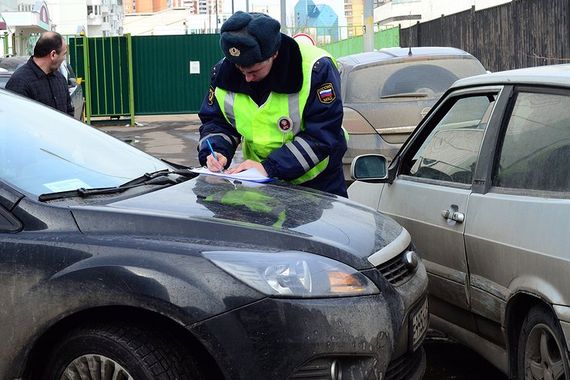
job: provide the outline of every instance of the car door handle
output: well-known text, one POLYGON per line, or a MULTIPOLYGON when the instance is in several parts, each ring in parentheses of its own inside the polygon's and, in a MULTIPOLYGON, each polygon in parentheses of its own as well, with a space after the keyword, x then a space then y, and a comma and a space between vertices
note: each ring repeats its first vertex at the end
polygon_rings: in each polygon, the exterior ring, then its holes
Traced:
POLYGON ((446 219, 455 221, 458 223, 463 223, 466 216, 462 213, 453 209, 457 207, 457 206, 453 207, 452 205, 452 209, 444 210, 441 211, 441 213, 442 217, 446 219))
POLYGON ((458 223, 463 223, 464 219, 465 219, 465 215, 463 213, 459 212, 455 212, 451 215, 451 219, 457 222, 458 223))

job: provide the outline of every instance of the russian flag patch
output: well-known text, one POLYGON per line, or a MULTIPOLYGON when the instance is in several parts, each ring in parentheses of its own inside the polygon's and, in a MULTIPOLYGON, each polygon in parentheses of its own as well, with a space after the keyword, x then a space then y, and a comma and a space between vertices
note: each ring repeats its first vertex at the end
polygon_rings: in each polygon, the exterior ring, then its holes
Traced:
POLYGON ((336 98, 336 96, 332 83, 326 83, 317 90, 317 92, 318 98, 321 103, 328 104, 332 103, 336 98))

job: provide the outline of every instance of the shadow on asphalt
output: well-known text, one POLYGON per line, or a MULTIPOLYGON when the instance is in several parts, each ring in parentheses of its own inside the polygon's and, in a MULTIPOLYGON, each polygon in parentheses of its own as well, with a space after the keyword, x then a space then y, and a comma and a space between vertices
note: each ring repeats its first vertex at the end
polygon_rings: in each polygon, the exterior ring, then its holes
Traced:
POLYGON ((507 376, 497 369, 491 364, 475 352, 462 345, 443 338, 428 338, 424 342, 427 359, 427 367, 423 380, 507 380, 507 376))

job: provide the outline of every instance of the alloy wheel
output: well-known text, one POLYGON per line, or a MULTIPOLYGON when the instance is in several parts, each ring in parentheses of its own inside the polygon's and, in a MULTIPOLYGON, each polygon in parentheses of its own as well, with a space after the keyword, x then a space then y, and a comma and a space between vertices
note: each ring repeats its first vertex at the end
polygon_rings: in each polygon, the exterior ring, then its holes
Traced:
POLYGON ((545 324, 539 323, 534 326, 529 334, 526 344, 525 355, 525 379, 540 380, 566 380, 561 346, 555 337, 556 336, 549 326, 545 324))
POLYGON ((65 369, 60 379, 61 380, 135 380, 128 372, 128 371, 115 361, 103 355, 89 354, 76 357, 65 369))

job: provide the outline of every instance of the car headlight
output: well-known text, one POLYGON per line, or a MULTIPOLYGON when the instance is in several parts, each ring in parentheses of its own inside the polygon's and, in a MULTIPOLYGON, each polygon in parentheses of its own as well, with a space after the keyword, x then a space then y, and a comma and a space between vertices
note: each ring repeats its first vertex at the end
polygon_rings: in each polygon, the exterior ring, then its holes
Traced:
POLYGON ((371 280, 353 268, 337 261, 325 257, 298 251, 292 251, 268 253, 261 252, 221 251, 210 251, 202 254, 220 268, 255 289, 269 296, 310 298, 319 297, 337 297, 378 294, 379 290, 371 280))

